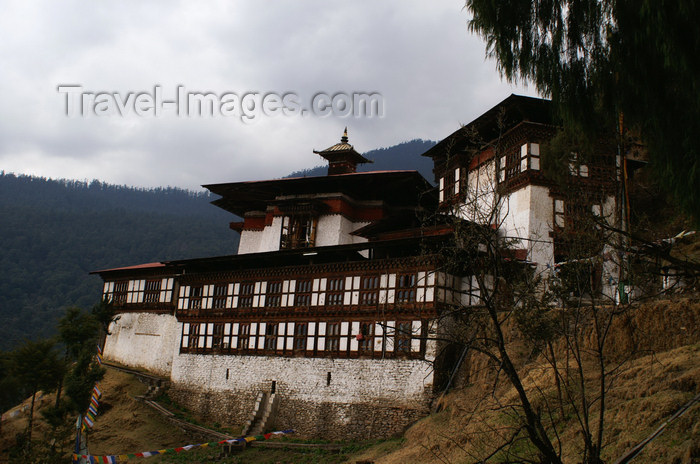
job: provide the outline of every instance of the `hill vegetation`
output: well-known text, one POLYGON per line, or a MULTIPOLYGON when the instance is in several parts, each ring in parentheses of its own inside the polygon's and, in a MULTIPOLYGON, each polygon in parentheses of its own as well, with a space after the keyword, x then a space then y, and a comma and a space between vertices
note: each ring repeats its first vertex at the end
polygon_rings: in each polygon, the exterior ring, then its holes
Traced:
MULTIPOLYGON (((0 350, 10 350, 23 340, 54 335, 56 322, 68 306, 90 307, 100 299, 100 278, 89 273, 97 270, 157 261, 235 254, 239 237, 227 227, 235 217, 209 204, 214 198, 207 192, 194 192, 172 187, 148 189, 111 185, 95 180, 91 181, 59 180, 7 173, 0 171, 0 270, 0 321, 0 350)), ((418 169, 427 179, 432 180, 432 162, 420 155, 435 144, 430 141, 415 140, 394 146, 370 151, 365 154, 375 163, 361 166, 361 170, 418 169)), ((327 175, 324 166, 290 174, 294 176, 327 175)))
MULTIPOLYGON (((433 165, 431 158, 419 156, 435 145, 435 141, 430 141, 415 139, 390 147, 377 149, 362 153, 365 157, 373 161, 373 163, 363 164, 358 166, 358 171, 363 172, 389 170, 417 170, 424 177, 431 182, 434 182, 433 165)), ((298 171, 291 173, 288 177, 301 177, 322 176, 327 174, 327 166, 320 165, 313 168, 298 171)))
POLYGON ((155 261, 235 253, 238 237, 226 226, 233 216, 210 205, 211 197, 206 193, 197 193, 175 188, 143 189, 110 185, 96 181, 88 182, 56 180, 3 173, 0 177, 0 234, 2 245, 0 252, 0 267, 3 271, 0 282, 0 349, 10 349, 23 339, 54 335, 56 322, 66 307, 76 305, 87 309, 100 299, 100 278, 89 274, 95 270, 155 261))
MULTIPOLYGON (((697 393, 700 382, 700 367, 697 362, 700 351, 697 321, 700 316, 700 302, 695 298, 675 298, 635 306, 631 320, 613 328, 613 356, 622 356, 635 344, 639 355, 625 363, 610 392, 607 412, 611 426, 606 434, 603 455, 605 462, 612 462, 645 438, 697 393)), ((346 443, 340 454, 256 448, 216 461, 224 463, 257 462, 314 462, 318 463, 367 462, 386 464, 417 462, 432 464, 479 462, 475 457, 494 447, 513 429, 507 405, 513 402, 514 390, 503 385, 494 387, 492 374, 475 358, 460 374, 459 386, 439 400, 439 410, 409 428, 403 436, 371 443, 346 443)), ((90 452, 97 454, 132 453, 202 442, 202 438, 185 434, 134 397, 145 393, 146 387, 127 374, 109 369, 101 384, 104 395, 95 427, 90 435, 90 452)), ((700 458, 700 408, 697 404, 668 426, 664 433, 646 447, 632 463, 694 463, 700 458)), ((23 432, 27 424, 28 400, 11 411, 22 411, 4 422, 0 436, 0 460, 14 447, 15 434, 23 432)), ((528 372, 525 385, 530 390, 552 384, 546 379, 552 372, 540 359, 523 359, 523 366, 528 372)), ((219 447, 149 459, 153 462, 209 462, 221 452, 219 447)), ((578 462, 575 418, 571 417, 569 426, 563 428, 560 437, 566 462, 578 462)), ((50 437, 51 430, 37 412, 37 436, 50 437)), ((37 402, 40 413, 53 403, 54 394, 42 396, 37 402)), ((70 453, 71 444, 69 431, 61 447, 65 456, 70 453)), ((503 454, 493 457, 492 462, 520 462, 503 454)), ((206 418, 196 417, 198 423, 219 429, 222 424, 207 423, 206 418)), ((282 441, 295 441, 291 435, 282 441)), ((516 452, 525 450, 525 443, 516 452)), ((163 406, 174 407, 170 401, 163 406)), ((225 430, 233 435, 238 431, 225 430)))

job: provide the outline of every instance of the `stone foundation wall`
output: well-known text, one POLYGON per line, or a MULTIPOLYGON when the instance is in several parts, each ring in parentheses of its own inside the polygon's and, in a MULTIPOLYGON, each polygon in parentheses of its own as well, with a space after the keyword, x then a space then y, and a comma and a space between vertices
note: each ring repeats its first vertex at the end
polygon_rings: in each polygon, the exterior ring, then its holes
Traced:
POLYGON ((279 406, 275 420, 268 428, 295 429, 300 437, 327 439, 362 439, 391 436, 400 433, 409 425, 429 413, 433 378, 431 364, 422 360, 406 359, 354 359, 294 358, 251 356, 229 356, 182 354, 174 358, 170 394, 173 399, 197 413, 228 426, 241 427, 251 414, 257 393, 271 391, 273 384, 279 400, 279 406))

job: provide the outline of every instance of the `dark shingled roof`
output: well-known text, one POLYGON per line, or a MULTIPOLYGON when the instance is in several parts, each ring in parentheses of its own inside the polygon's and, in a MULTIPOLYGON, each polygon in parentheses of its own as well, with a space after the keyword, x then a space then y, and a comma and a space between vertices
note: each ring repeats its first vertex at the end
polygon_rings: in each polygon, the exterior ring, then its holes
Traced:
POLYGON ((552 108, 551 101, 539 98, 529 97, 512 94, 483 114, 468 124, 462 127, 441 141, 422 155, 427 157, 438 158, 446 156, 449 150, 452 154, 471 148, 479 148, 493 141, 510 129, 522 122, 528 122, 547 125, 552 125, 552 108))
POLYGON ((305 195, 331 193, 343 193, 358 201, 382 200, 391 205, 400 207, 423 204, 427 201, 436 201, 434 188, 418 171, 377 171, 342 174, 331 176, 304 177, 205 185, 203 187, 222 197, 211 203, 240 217, 248 211, 265 211, 267 207, 276 197, 284 195, 305 195))

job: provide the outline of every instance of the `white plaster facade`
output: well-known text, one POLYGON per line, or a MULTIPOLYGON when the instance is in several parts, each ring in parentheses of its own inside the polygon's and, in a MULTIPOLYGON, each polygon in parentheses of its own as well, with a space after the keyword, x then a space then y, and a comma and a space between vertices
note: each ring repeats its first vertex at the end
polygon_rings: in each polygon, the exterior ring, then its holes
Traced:
POLYGON ((496 193, 496 178, 495 161, 491 159, 468 172, 466 183, 466 192, 455 209, 461 218, 484 225, 498 225, 501 236, 509 240, 512 248, 526 249, 528 261, 536 263, 539 272, 553 265, 553 246, 550 234, 553 224, 553 201, 548 188, 536 185, 527 185, 502 197, 496 193))
POLYGON ((494 223, 497 219, 494 215, 497 206, 496 202, 495 165, 494 159, 480 165, 468 172, 466 183, 466 191, 463 204, 459 207, 461 212, 460 217, 481 224, 489 224, 494 223))
MULTIPOLYGON (((328 214, 319 216, 316 227, 316 237, 315 246, 330 246, 366 242, 367 238, 351 235, 352 232, 370 223, 368 222, 354 222, 340 214, 328 214)), ((273 217, 272 224, 266 226, 262 231, 254 230, 242 230, 240 239, 238 254, 279 251, 280 247, 280 242, 282 230, 282 216, 273 217)))
POLYGON ((144 312, 128 312, 120 314, 118 319, 109 326, 110 334, 106 339, 103 352, 105 358, 128 366, 146 369, 163 376, 170 376, 173 363, 173 358, 178 352, 182 328, 182 324, 177 321, 175 315, 165 314, 156 314, 144 312))
POLYGON ((316 246, 330 246, 366 242, 367 238, 351 235, 352 232, 368 224, 368 222, 352 222, 341 214, 321 215, 318 220, 316 240, 316 246))
POLYGON ((553 200, 549 193, 549 188, 535 185, 528 185, 515 191, 504 197, 500 212, 502 217, 501 232, 505 238, 518 240, 513 243, 513 247, 527 250, 527 260, 537 264, 538 272, 542 272, 547 268, 551 268, 554 263, 554 248, 550 233, 553 226, 553 200))
POLYGON ((260 251, 260 246, 263 240, 263 236, 264 230, 260 231, 254 230, 245 230, 241 232, 240 237, 238 249, 238 254, 256 253, 260 251))

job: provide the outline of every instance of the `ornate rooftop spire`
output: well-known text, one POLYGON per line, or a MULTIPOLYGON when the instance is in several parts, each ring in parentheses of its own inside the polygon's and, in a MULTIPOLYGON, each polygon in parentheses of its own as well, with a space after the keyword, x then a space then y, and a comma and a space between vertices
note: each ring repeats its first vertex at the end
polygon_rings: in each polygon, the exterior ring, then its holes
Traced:
POLYGON ((346 126, 340 142, 324 150, 320 151, 313 151, 329 161, 328 175, 346 174, 356 172, 356 164, 372 162, 357 152, 352 145, 348 143, 347 127, 346 126))

